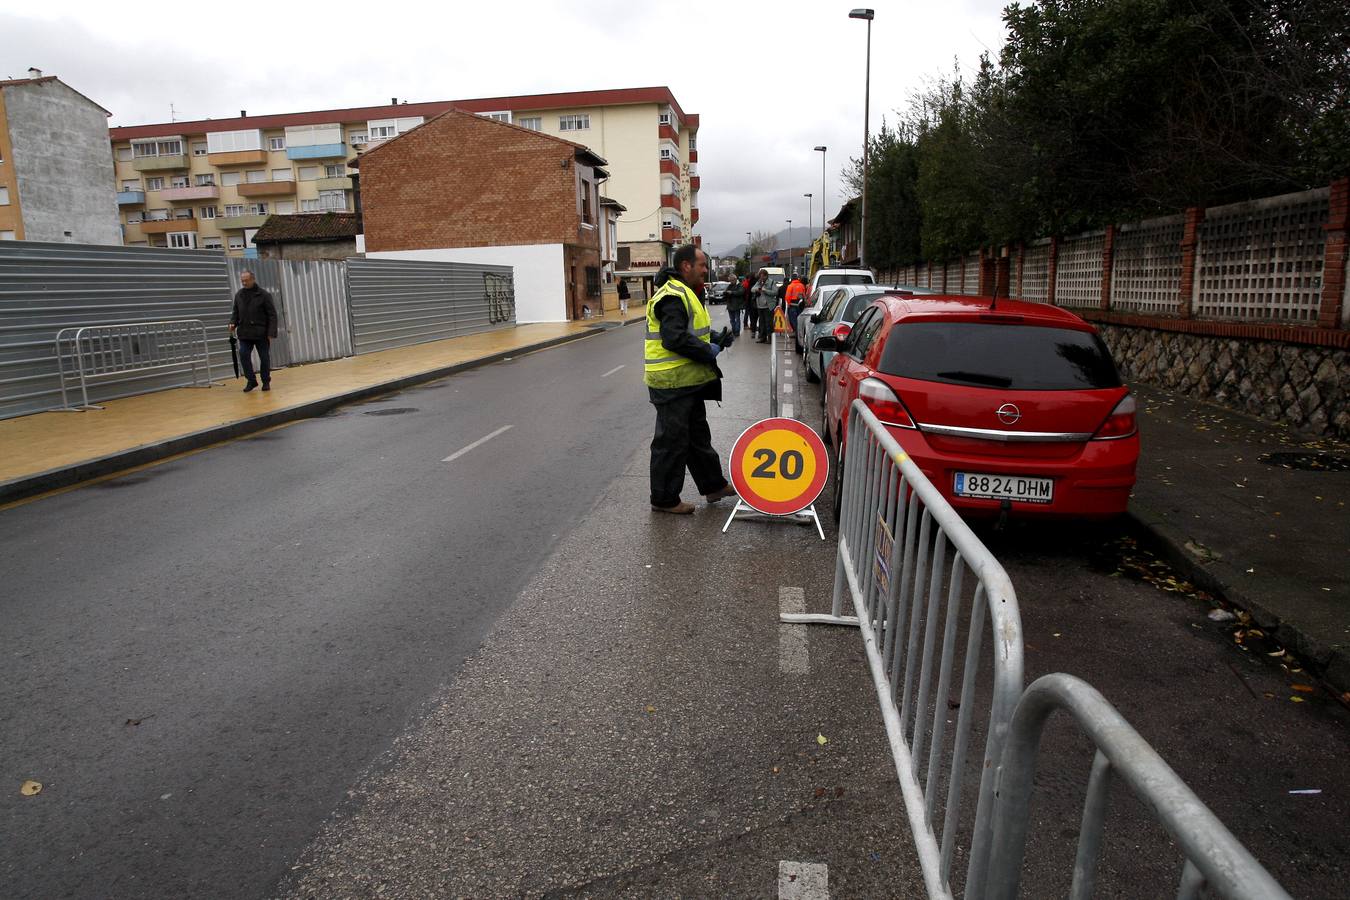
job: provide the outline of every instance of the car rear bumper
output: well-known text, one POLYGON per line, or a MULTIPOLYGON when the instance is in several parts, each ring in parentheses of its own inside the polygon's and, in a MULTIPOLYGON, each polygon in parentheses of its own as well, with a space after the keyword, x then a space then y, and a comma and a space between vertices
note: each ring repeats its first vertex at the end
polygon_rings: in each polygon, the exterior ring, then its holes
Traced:
POLYGON ((1125 513, 1135 480, 1140 443, 1137 435, 1115 440, 1092 440, 1080 445, 1077 453, 1062 459, 1018 459, 1005 456, 955 455, 934 452, 921 432, 910 429, 888 429, 911 458, 959 513, 972 518, 996 516, 1002 511, 1005 501, 955 495, 955 477, 958 472, 1020 477, 1050 478, 1054 484, 1051 502, 1008 501, 1010 515, 1022 518, 1061 518, 1096 519, 1113 517, 1125 513))

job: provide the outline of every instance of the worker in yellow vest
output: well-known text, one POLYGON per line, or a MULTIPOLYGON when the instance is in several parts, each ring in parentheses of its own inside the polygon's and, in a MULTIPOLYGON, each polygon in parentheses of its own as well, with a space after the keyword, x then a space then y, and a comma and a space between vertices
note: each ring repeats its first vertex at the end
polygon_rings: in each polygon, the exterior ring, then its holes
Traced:
POLYGON ((675 250, 673 267, 663 269, 654 282, 658 288, 646 305, 644 379, 657 414, 650 461, 651 504, 653 511, 684 515, 694 512, 695 506, 680 499, 686 467, 709 504, 736 494, 723 474, 719 457, 712 444, 704 401, 721 399, 721 372, 715 360, 719 352, 733 342, 727 328, 714 338, 709 314, 701 299, 708 271, 707 255, 690 243, 675 250))

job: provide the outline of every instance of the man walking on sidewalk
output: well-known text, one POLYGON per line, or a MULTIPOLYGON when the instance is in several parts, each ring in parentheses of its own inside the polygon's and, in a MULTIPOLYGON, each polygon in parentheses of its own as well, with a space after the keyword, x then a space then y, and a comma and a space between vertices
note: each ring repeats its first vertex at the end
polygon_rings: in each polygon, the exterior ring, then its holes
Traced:
POLYGON ((706 416, 705 399, 721 400, 721 373, 716 363, 717 354, 734 340, 727 334, 720 345, 712 340, 710 317, 700 298, 708 270, 706 255, 692 244, 681 246, 673 256, 674 268, 664 268, 656 279, 657 290, 647 304, 644 377, 657 417, 650 462, 651 504, 654 511, 683 515, 692 513, 696 507, 680 499, 686 467, 709 504, 736 494, 723 475, 706 416))
POLYGON ((240 279, 243 286, 235 295, 229 325, 230 332, 238 336, 240 348, 240 361, 246 380, 244 392, 250 392, 258 386, 253 369, 252 356, 256 348, 259 359, 259 372, 263 391, 270 391, 270 340, 277 336, 277 314, 271 294, 258 286, 252 272, 246 270, 241 273, 240 279))

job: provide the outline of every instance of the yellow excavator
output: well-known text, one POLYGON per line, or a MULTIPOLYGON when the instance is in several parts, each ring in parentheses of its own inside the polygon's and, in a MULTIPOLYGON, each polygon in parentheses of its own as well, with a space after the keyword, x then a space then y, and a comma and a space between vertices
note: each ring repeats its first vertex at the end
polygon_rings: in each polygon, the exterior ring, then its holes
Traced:
POLYGON ((806 280, 807 285, 811 283, 816 272, 820 269, 829 267, 838 261, 832 254, 828 234, 824 233, 811 243, 808 259, 808 270, 806 280))

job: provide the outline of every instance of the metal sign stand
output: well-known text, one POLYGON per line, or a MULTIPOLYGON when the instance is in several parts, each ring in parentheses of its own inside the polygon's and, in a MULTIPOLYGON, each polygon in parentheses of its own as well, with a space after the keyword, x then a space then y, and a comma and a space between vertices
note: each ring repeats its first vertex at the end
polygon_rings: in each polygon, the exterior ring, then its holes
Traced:
POLYGON ((722 533, 726 533, 733 520, 740 516, 741 520, 774 521, 803 525, 814 523, 821 540, 825 540, 822 526, 814 504, 799 512, 785 515, 777 515, 767 514, 754 509, 738 497, 736 504, 722 529, 722 533))

